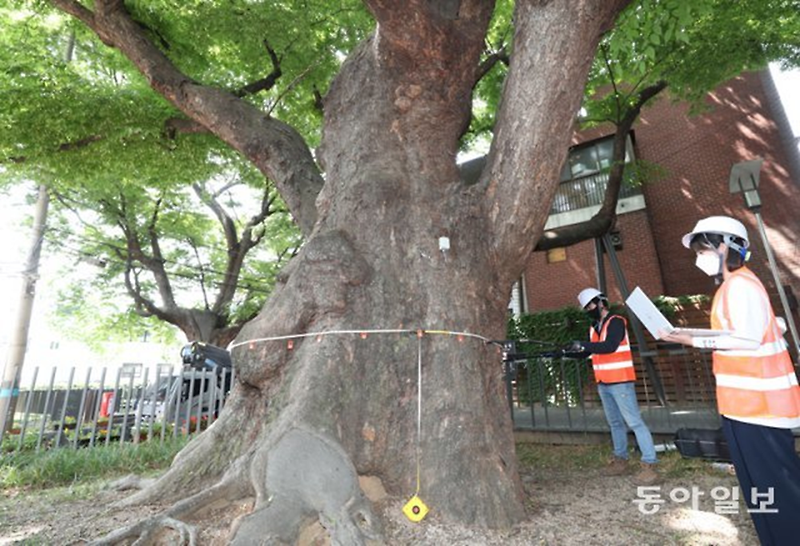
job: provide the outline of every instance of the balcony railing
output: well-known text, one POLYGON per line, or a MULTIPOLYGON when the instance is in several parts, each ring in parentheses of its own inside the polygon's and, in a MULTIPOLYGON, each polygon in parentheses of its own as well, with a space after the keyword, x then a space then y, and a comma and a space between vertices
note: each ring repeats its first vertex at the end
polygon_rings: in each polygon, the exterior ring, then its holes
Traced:
MULTIPOLYGON (((609 176, 608 173, 597 173, 560 183, 549 214, 558 214, 601 205, 603 201, 609 176)), ((637 186, 623 185, 620 192, 620 199, 642 194, 641 188, 637 186)))

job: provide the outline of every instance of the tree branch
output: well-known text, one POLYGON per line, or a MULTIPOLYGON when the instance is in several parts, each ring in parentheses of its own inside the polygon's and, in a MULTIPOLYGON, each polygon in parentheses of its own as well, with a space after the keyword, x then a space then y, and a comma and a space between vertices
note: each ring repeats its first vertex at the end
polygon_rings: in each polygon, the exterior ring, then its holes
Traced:
POLYGON ((204 125, 194 120, 185 118, 176 118, 168 118, 164 124, 164 132, 169 139, 174 140, 177 134, 205 134, 210 132, 204 125))
POLYGON ((267 116, 235 94, 195 82, 178 70, 159 48, 150 41, 145 32, 130 16, 121 0, 97 1, 93 13, 73 0, 50 0, 54 6, 84 22, 104 43, 121 51, 139 70, 153 88, 191 119, 203 126, 246 157, 270 179, 274 181, 302 232, 308 236, 316 221, 315 200, 324 183, 307 144, 296 130, 284 123, 267 116))
POLYGON ((99 35, 98 29, 95 24, 95 20, 94 13, 76 1, 72 0, 52 0, 53 5, 62 11, 78 19, 85 24, 91 29, 96 32, 102 41, 103 37, 99 35))
POLYGON ((197 261, 200 278, 200 286, 203 296, 204 304, 204 308, 209 311, 210 308, 206 287, 205 270, 202 260, 200 256, 199 251, 197 246, 192 238, 188 238, 188 242, 194 251, 197 261))
POLYGON ((265 39, 263 43, 271 60, 273 68, 272 72, 265 77, 249 84, 234 92, 234 95, 241 97, 254 94, 264 90, 271 89, 282 74, 280 65, 280 61, 277 55, 265 39))
POLYGON ((134 261, 139 263, 152 274, 157 286, 164 305, 165 309, 159 309, 156 304, 148 300, 145 306, 148 312, 159 317, 177 307, 171 285, 164 266, 164 261, 159 245, 157 232, 155 226, 161 201, 158 200, 147 228, 152 256, 148 255, 142 248, 135 220, 128 217, 125 195, 120 195, 120 207, 118 208, 107 201, 101 200, 107 211, 115 216, 118 224, 124 235, 126 243, 126 256, 117 251, 127 265, 126 276, 126 288, 130 283, 129 291, 138 305, 143 298, 137 276, 131 285, 129 275, 132 270, 134 261))
POLYGON ((569 246, 591 238, 599 237, 607 233, 615 223, 616 217, 616 209, 624 176, 627 134, 629 134, 644 105, 667 87, 667 82, 661 81, 640 91, 633 105, 628 108, 616 126, 612 156, 612 165, 600 210, 587 221, 544 232, 535 249, 537 251, 543 251, 555 248, 569 246))
POLYGON ((316 86, 316 85, 313 86, 314 106, 318 112, 323 113, 324 111, 324 101, 322 95, 316 86))
MULTIPOLYGON (((91 135, 75 141, 63 143, 58 146, 58 152, 65 152, 86 147, 94 143, 105 139, 105 136, 99 135, 91 135)), ((0 163, 7 161, 16 164, 21 164, 26 162, 28 158, 25 156, 16 156, 14 157, 10 157, 4 160, 0 159, 0 163)))
POLYGON ((227 257, 225 270, 220 288, 218 292, 211 310, 217 313, 231 302, 235 293, 237 281, 244 258, 243 247, 238 235, 234 221, 227 213, 216 199, 215 195, 211 195, 204 187, 195 182, 193 189, 203 203, 211 209, 222 227, 226 242, 227 257))
POLYGON ((172 322, 164 312, 151 300, 143 295, 138 279, 138 273, 136 273, 131 256, 124 256, 117 251, 119 258, 125 260, 124 284, 128 293, 134 301, 134 308, 139 316, 146 317, 154 316, 165 321, 172 322), (133 279, 130 278, 133 274, 133 279))
POLYGON ((504 44, 500 49, 490 54, 480 65, 476 74, 475 85, 492 70, 499 61, 508 66, 510 62, 510 58, 506 50, 506 45, 504 44))
POLYGON ((287 86, 275 99, 267 112, 269 117, 285 95, 307 76, 307 74, 318 64, 318 60, 316 60, 311 63, 292 80, 287 86))
POLYGON ((573 125, 576 113, 579 109, 585 83, 597 45, 603 33, 609 29, 617 15, 631 0, 610 0, 601 2, 581 3, 578 7, 564 1, 536 2, 516 2, 514 15, 515 29, 512 58, 495 127, 495 134, 487 165, 473 191, 485 194, 487 220, 496 242, 495 249, 497 259, 509 263, 509 284, 521 271, 543 230, 543 225, 557 187, 558 175, 568 148, 569 131, 563 129, 573 125), (559 70, 542 70, 551 66, 558 66, 559 70))
POLYGON ((162 198, 159 198, 156 202, 147 229, 152 255, 151 259, 143 263, 152 274, 154 278, 164 305, 166 309, 173 309, 177 307, 171 283, 164 266, 165 262, 160 246, 160 242, 157 228, 157 224, 162 198))
POLYGON ((195 183, 192 188, 204 204, 210 208, 222 226, 226 241, 227 253, 227 260, 222 282, 211 310, 218 313, 223 309, 233 300, 237 287, 237 280, 240 275, 247 253, 260 242, 260 237, 253 235, 254 228, 261 225, 274 212, 271 208, 276 196, 271 196, 269 184, 265 187, 259 212, 249 219, 243 228, 241 238, 239 237, 235 224, 230 216, 216 199, 216 194, 212 195, 202 185, 195 183))
POLYGON ((259 212, 252 216, 245 225, 242 231, 241 239, 235 249, 229 249, 229 259, 226 267, 223 288, 219 293, 214 305, 214 309, 221 309, 228 305, 233 298, 237 287, 236 282, 241 274, 245 259, 250 250, 260 242, 261 238, 258 234, 254 235, 254 230, 259 226, 263 227, 265 220, 274 212, 271 208, 276 196, 270 196, 270 188, 268 184, 264 189, 259 212))
POLYGON ((622 105, 620 99, 620 95, 614 75, 613 67, 608 56, 608 51, 605 44, 601 44, 599 48, 601 52, 606 69, 607 69, 613 90, 613 95, 616 107, 615 110, 615 115, 613 123, 617 126, 620 122, 620 115, 622 111, 622 105))
POLYGON ((222 207, 216 199, 216 196, 209 193, 204 186, 199 183, 193 183, 192 187, 196 194, 203 204, 210 208, 218 220, 222 227, 229 253, 238 246, 239 242, 236 227, 233 220, 222 207))
POLYGON ((58 149, 60 151, 69 151, 85 147, 93 143, 104 139, 105 137, 101 135, 91 135, 75 141, 61 144, 58 149))

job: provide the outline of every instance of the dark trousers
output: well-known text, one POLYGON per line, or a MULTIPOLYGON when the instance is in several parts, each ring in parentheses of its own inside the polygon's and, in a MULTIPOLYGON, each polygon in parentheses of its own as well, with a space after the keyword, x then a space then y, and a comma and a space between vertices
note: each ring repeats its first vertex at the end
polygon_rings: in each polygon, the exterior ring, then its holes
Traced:
POLYGON ((722 417, 723 431, 729 446, 732 460, 740 486, 742 496, 747 504, 753 522, 762 546, 792 546, 800 544, 800 458, 795 451, 794 438, 791 430, 745 423, 722 417), (760 502, 763 510, 777 510, 777 513, 757 513, 760 502), (774 493, 774 501, 769 503, 768 495, 771 488, 774 493))

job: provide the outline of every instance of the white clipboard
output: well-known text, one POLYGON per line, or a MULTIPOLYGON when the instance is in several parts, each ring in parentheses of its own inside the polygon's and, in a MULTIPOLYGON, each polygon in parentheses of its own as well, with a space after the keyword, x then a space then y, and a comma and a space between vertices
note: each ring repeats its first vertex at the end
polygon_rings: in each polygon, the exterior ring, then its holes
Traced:
POLYGON ((637 286, 631 293, 626 300, 626 305, 642 323, 655 339, 661 339, 658 332, 664 332, 668 334, 677 333, 687 334, 693 337, 709 337, 732 334, 727 330, 718 330, 694 328, 676 328, 669 321, 659 310, 642 290, 637 286))

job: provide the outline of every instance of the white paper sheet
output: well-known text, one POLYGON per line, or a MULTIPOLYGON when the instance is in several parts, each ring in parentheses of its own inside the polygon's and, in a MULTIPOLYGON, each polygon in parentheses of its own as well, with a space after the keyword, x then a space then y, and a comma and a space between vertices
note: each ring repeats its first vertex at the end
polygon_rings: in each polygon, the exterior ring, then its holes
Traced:
POLYGON ((709 337, 729 334, 732 332, 725 330, 718 330, 694 328, 675 328, 663 314, 658 309, 640 287, 636 287, 631 293, 626 301, 626 305, 643 324, 655 339, 661 339, 658 333, 682 333, 691 335, 693 337, 709 337))

